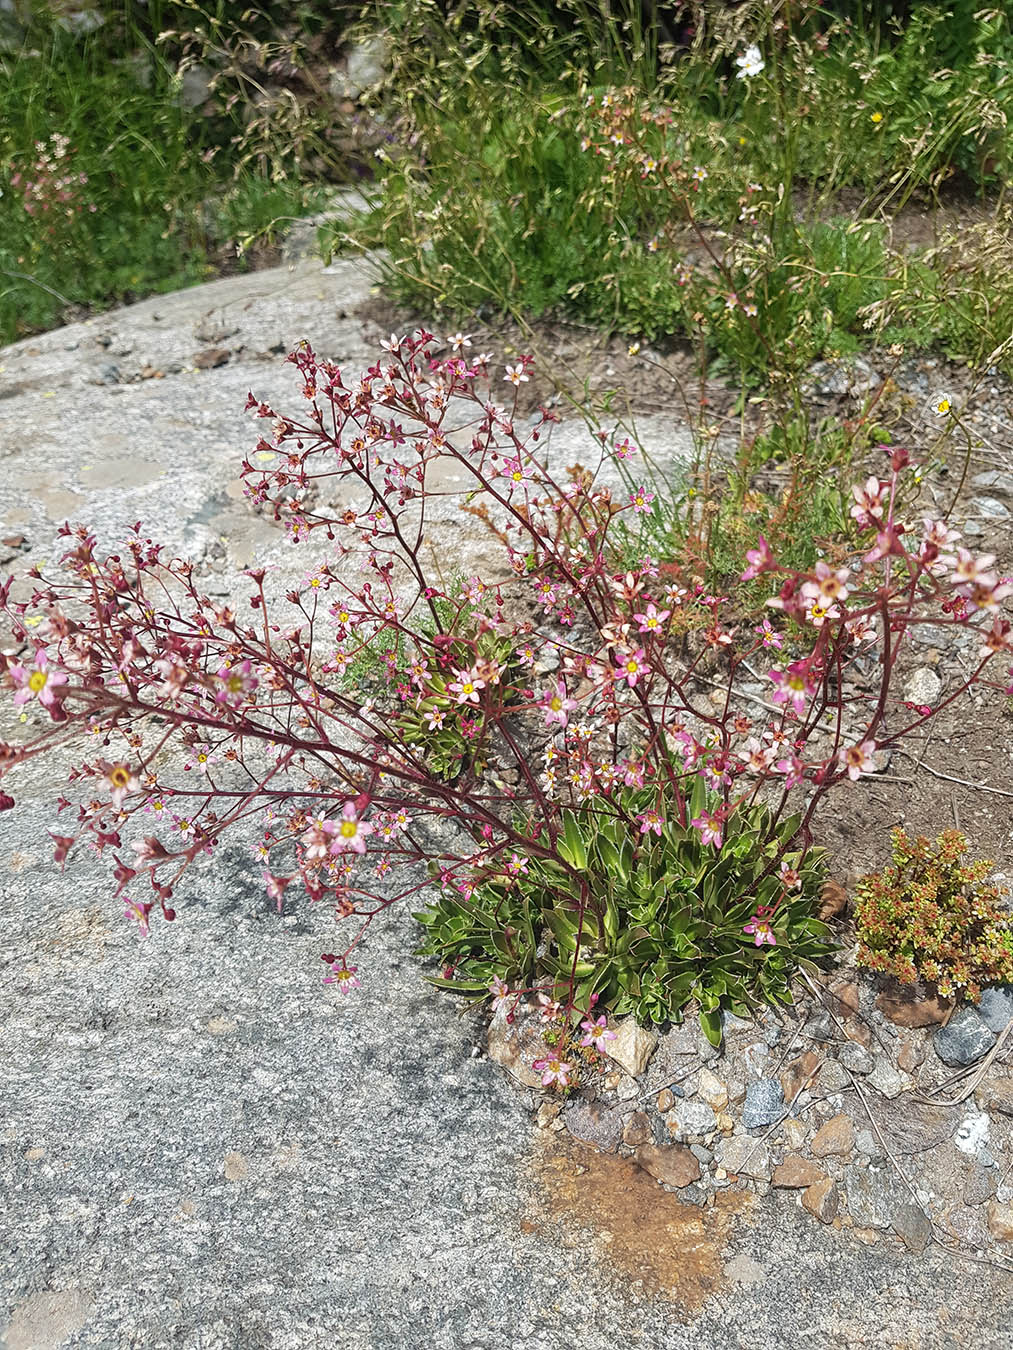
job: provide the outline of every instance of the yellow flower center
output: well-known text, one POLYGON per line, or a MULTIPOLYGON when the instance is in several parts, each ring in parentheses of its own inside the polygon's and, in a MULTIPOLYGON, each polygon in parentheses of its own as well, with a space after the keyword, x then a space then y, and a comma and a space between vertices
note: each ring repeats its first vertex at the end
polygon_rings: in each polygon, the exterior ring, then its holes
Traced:
POLYGON ((358 831, 358 826, 356 821, 344 821, 340 828, 340 834, 345 838, 354 838, 358 831))
POLYGON ((550 709, 555 712, 558 712, 562 706, 562 699, 557 695, 550 700, 550 709))
POLYGON ((130 778, 129 771, 123 766, 116 766, 111 771, 109 775, 109 780, 113 787, 117 788, 127 786, 130 778))
POLYGON ((28 687, 34 693, 39 693, 45 686, 47 682, 47 674, 44 670, 35 669, 31 674, 28 681, 28 687))

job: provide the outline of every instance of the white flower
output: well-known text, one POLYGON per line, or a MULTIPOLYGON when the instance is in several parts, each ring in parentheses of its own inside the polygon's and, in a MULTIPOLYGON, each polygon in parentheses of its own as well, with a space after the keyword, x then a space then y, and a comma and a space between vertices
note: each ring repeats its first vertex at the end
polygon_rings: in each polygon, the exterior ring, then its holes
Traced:
POLYGON ((933 412, 942 417, 948 416, 952 410, 952 404, 949 395, 945 393, 939 393, 933 398, 931 406, 933 412))
POLYGON ((761 73, 765 66, 758 45, 750 45, 743 53, 736 58, 736 63, 739 67, 737 78, 750 78, 761 73))

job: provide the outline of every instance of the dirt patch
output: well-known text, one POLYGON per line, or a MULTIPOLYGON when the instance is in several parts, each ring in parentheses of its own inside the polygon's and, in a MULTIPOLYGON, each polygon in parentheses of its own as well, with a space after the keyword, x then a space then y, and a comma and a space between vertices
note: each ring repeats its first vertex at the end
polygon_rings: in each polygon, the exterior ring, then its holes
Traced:
POLYGON ((588 1148, 564 1135, 538 1134, 538 1151, 533 1165, 540 1192, 521 1224, 522 1231, 543 1233, 569 1246, 591 1244, 600 1254, 602 1268, 623 1288, 635 1287, 647 1294, 669 1298, 682 1314, 693 1315, 723 1284, 728 1243, 735 1217, 751 1204, 751 1196, 731 1190, 720 1192, 707 1210, 681 1201, 630 1160, 588 1148))

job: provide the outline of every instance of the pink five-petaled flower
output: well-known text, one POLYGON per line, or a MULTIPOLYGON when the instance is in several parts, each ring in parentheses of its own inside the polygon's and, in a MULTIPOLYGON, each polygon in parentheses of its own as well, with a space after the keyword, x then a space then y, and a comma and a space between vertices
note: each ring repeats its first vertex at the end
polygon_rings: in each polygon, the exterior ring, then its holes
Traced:
POLYGON ((149 914, 152 907, 152 902, 137 902, 124 895, 124 918, 137 923, 141 935, 146 938, 149 934, 149 914))
POLYGON ((852 492, 856 504, 851 507, 850 514, 862 528, 879 523, 883 512, 882 495, 884 488, 877 477, 869 477, 863 486, 853 485, 852 492))
POLYGON ((539 1017, 542 1022, 551 1023, 559 1017, 562 1011, 562 1004, 542 991, 536 998, 540 1007, 539 1017))
POLYGON ((769 677, 776 686, 771 696, 773 703, 791 703, 796 713, 800 715, 804 712, 808 697, 816 690, 810 676, 808 662, 804 661, 795 661, 785 670, 775 667, 770 670, 769 677))
POLYGON ((779 649, 783 647, 783 637, 771 625, 768 619, 765 618, 760 626, 756 627, 754 630, 761 638, 764 648, 774 648, 779 649))
POLYGON ((360 987, 361 983, 357 975, 357 968, 336 960, 331 963, 331 971, 324 977, 323 982, 327 984, 334 983, 342 994, 349 994, 352 989, 360 987))
POLYGON ((330 821, 331 828, 328 832, 334 835, 329 851, 334 854, 350 849, 359 854, 366 853, 366 838, 374 831, 371 824, 358 818, 354 803, 350 801, 345 803, 342 809, 342 822, 335 827, 330 821))
POLYGON ((875 748, 875 742, 871 740, 866 740, 859 744, 842 748, 839 752, 838 756, 841 766, 846 768, 848 776, 852 781, 856 781, 862 773, 872 773, 875 769, 873 754, 875 748))
POLYGON ((616 1033, 607 1028, 607 1015, 603 1014, 595 1020, 589 1018, 582 1021, 581 1028, 586 1033, 580 1042, 581 1046, 588 1047, 593 1045, 596 1050, 603 1052, 608 1041, 616 1039, 616 1033))
POLYGON ((489 986, 489 991, 492 996, 492 1008, 494 1012, 506 1004, 510 997, 509 985, 500 977, 494 977, 489 986))
POLYGON ((649 511, 655 495, 642 486, 631 492, 630 503, 635 513, 645 513, 649 511))
POLYGON ((109 764, 104 761, 99 761, 102 768, 105 782, 109 788, 112 805, 118 810, 125 796, 140 790, 140 782, 127 765, 121 763, 109 764))
POLYGON ((477 705, 480 701, 479 691, 485 687, 485 682, 473 672, 465 669, 459 669, 455 672, 455 681, 448 686, 450 692, 456 694, 458 704, 471 703, 477 705))
POLYGON ((700 832, 700 842, 704 845, 712 843, 719 850, 722 845, 722 822, 718 816, 703 812, 701 815, 691 820, 690 824, 700 832))
POLYGON ((567 696, 566 686, 564 680, 557 680, 554 688, 542 695, 540 705, 544 711, 545 724, 550 726, 556 724, 563 727, 567 725, 569 713, 578 707, 577 701, 567 696))
POLYGON ((553 1054, 533 1062, 533 1068, 542 1075, 542 1086, 548 1086, 554 1083, 561 1087, 569 1086, 572 1065, 561 1060, 558 1055, 553 1054))
POLYGON ((801 588, 801 595, 808 600, 817 601, 826 609, 836 602, 843 602, 849 594, 847 583, 851 574, 847 568, 835 570, 823 561, 818 561, 815 567, 815 579, 806 581, 801 588))
POLYGON ((638 623, 640 633, 654 633, 660 631, 665 621, 670 617, 671 611, 667 610, 658 611, 654 603, 649 603, 643 612, 635 613, 633 617, 638 623))
POLYGON ((21 705, 36 697, 44 707, 51 708, 56 705, 60 696, 56 691, 59 686, 67 683, 68 677, 63 673, 50 670, 46 652, 40 649, 36 654, 33 667, 24 667, 16 664, 9 667, 10 673, 18 687, 13 699, 14 705, 21 705))
POLYGON ((754 937, 754 946, 759 947, 766 943, 772 946, 776 945, 776 938, 769 920, 757 911, 743 928, 744 932, 754 937))
POLYGON ((216 702, 236 707, 257 687, 258 681, 252 674, 252 666, 250 660, 244 660, 234 665, 225 663, 217 671, 215 697, 216 702))
POLYGON ((630 687, 634 687, 641 676, 647 673, 649 666, 644 662, 644 649, 638 649, 625 652, 620 662, 618 674, 620 680, 626 680, 630 687))
POLYGON ((424 713, 424 719, 431 730, 436 731, 440 730, 443 726, 446 719, 446 713, 438 707, 434 707, 424 713))
POLYGON ((653 830, 659 838, 662 833, 663 819, 656 810, 649 810, 639 814, 636 818, 640 824, 640 833, 645 834, 653 830))
POLYGON ((762 534, 759 535, 757 548, 747 551, 746 558, 749 565, 741 575, 740 580, 747 581, 753 579, 761 573, 773 568, 776 564, 768 542, 762 534))
POLYGON ((505 369, 504 379, 511 383, 516 387, 522 382, 527 382, 529 377, 525 372, 523 363, 519 363, 513 366, 508 365, 505 369))

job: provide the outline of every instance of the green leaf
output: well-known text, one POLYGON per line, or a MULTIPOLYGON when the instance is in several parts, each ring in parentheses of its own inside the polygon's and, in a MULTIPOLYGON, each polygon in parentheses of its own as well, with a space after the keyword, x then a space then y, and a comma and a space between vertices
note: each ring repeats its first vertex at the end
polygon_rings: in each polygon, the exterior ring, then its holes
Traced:
POLYGON ((702 1029, 710 1044, 716 1047, 720 1046, 721 1040, 721 1017, 719 1009, 710 1011, 700 1011, 700 1022, 702 1029))
POLYGON ((564 841, 557 840, 557 848, 559 853, 575 870, 586 871, 588 866, 587 850, 579 825, 572 811, 564 810, 562 814, 564 841))

